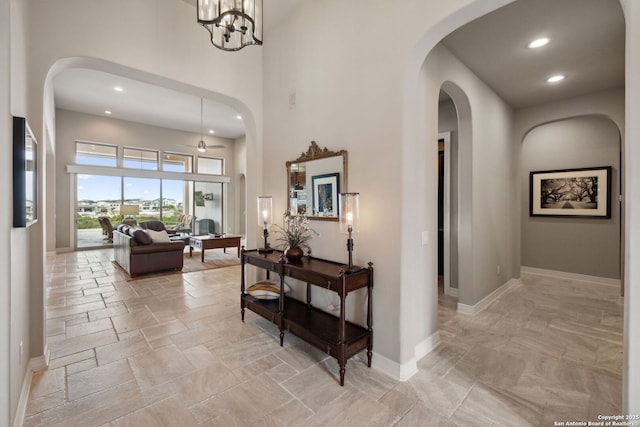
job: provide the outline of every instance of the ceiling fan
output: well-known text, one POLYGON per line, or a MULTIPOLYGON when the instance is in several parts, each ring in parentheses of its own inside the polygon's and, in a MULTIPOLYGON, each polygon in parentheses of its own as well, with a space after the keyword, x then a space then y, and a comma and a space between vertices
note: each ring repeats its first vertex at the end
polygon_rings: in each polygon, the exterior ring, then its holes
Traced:
POLYGON ((203 111, 203 98, 200 98, 201 121, 201 126, 200 139, 197 145, 198 146, 186 145, 185 146, 198 148, 196 149, 202 153, 206 152, 209 149, 220 149, 226 147, 223 145, 207 145, 204 140, 204 136, 203 111))

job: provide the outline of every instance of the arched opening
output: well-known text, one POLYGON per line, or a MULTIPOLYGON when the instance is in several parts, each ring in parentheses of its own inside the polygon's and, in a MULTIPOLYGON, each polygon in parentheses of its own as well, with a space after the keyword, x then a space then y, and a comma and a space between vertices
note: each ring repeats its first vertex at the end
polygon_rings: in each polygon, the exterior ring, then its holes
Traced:
POLYGON ((458 196, 459 173, 458 160, 459 115, 455 103, 449 94, 441 88, 438 109, 438 248, 438 279, 439 303, 448 305, 455 309, 459 293, 458 262, 459 203, 458 196))
MULTIPOLYGON (((240 141, 241 148, 235 151, 236 156, 241 158, 236 164, 233 176, 242 177, 228 193, 237 194, 235 186, 241 185, 241 196, 234 195, 236 207, 242 202, 242 208, 235 207, 229 223, 237 227, 231 231, 242 230, 246 237, 247 245, 255 245, 255 225, 246 221, 246 209, 253 209, 243 201, 256 194, 257 174, 249 171, 256 171, 258 138, 254 114, 245 104, 236 99, 222 94, 130 68, 126 66, 98 59, 82 57, 59 59, 48 71, 43 90, 43 144, 46 156, 42 194, 46 201, 43 205, 47 207, 43 216, 46 234, 44 238, 46 250, 56 251, 56 206, 61 185, 71 187, 72 183, 68 180, 56 178, 58 167, 56 160, 63 144, 73 144, 73 140, 56 140, 57 131, 56 124, 56 108, 54 94, 54 78, 66 70, 81 68, 102 71, 166 89, 184 93, 199 98, 206 98, 230 106, 240 114, 244 123, 246 134, 240 141)), ((42 324, 42 328, 33 328, 31 332, 36 354, 40 351, 48 359, 46 313, 45 298, 34 304, 34 313, 39 313, 31 318, 42 324)), ((70 218, 68 223, 62 222, 58 231, 68 235, 73 228, 70 218)), ((45 295, 45 281, 41 280, 41 288, 34 291, 34 295, 45 295)), ((67 198, 63 203, 69 208, 70 202, 67 198)), ((69 213, 67 218, 73 217, 69 213)))
MULTIPOLYGON (((100 134, 110 135, 111 140, 122 140, 119 151, 132 150, 123 146, 152 150, 152 154, 159 155, 160 166, 156 166, 157 172, 153 172, 158 180, 156 199, 171 199, 173 193, 179 193, 181 199, 178 203, 187 214, 194 214, 198 208, 194 195, 198 190, 194 180, 185 180, 183 185, 179 185, 175 176, 159 177, 165 172, 176 172, 167 166, 171 161, 164 159, 181 157, 188 159, 189 167, 183 167, 185 173, 218 173, 239 176, 246 170, 234 170, 247 164, 247 142, 254 142, 254 125, 251 113, 238 101, 223 95, 105 61, 86 58, 70 58, 56 62, 48 74, 45 89, 44 123, 47 128, 54 131, 45 132, 46 148, 58 162, 65 156, 70 159, 74 155, 66 145, 74 143, 65 138, 62 145, 56 139, 56 134, 61 133, 60 125, 56 126, 56 107, 53 93, 57 76, 63 76, 66 72, 76 70, 93 70, 97 76, 111 76, 139 86, 134 96, 144 99, 156 91, 181 98, 176 101, 182 108, 196 106, 202 100, 219 115, 219 108, 227 108, 235 121, 237 115, 242 116, 246 133, 238 140, 243 148, 237 151, 235 140, 222 138, 217 140, 229 141, 221 145, 212 145, 210 140, 206 154, 196 151, 197 137, 189 138, 190 133, 202 133, 204 129, 199 132, 187 130, 191 124, 187 122, 180 124, 180 120, 189 119, 183 116, 173 124, 157 125, 144 120, 140 122, 150 124, 146 128, 142 125, 129 129, 124 124, 137 123, 134 119, 122 121, 124 127, 118 130, 118 123, 110 124, 105 122, 87 123, 81 126, 91 135, 84 138, 91 142, 101 143, 100 134), (219 159, 225 170, 215 167, 219 159), (245 157, 239 161, 232 160, 237 155, 245 157), (168 129, 166 138, 162 138, 164 128, 168 129)), ((77 222, 75 215, 79 185, 74 185, 70 194, 65 194, 66 186, 52 185, 56 181, 53 173, 53 179, 47 181, 52 187, 46 189, 47 205, 54 208, 48 210, 47 247, 51 250, 75 247, 77 222), (63 218, 70 218, 69 223, 63 218)), ((240 207, 237 193, 233 188, 239 182, 229 182, 230 191, 218 189, 215 194, 224 194, 225 201, 216 205, 224 211, 210 213, 215 217, 220 232, 239 233, 240 228, 246 228, 239 215, 240 207)), ((128 184, 124 182, 120 196, 123 200, 131 199, 125 192, 128 184)), ((192 116, 201 124, 203 120, 196 110, 192 116)), ((126 161, 125 155, 118 153, 118 163, 126 161)), ((55 168, 48 168, 45 175, 50 176, 55 168)), ((216 137, 206 134, 203 139, 216 137)), ((83 117, 99 118, 90 114, 83 117)), ((177 106, 176 116, 181 112, 177 106)), ((191 229, 197 225, 194 220, 191 229)), ((119 163, 118 167, 128 167, 119 163)), ((132 101, 132 105, 141 105, 132 101)))
MULTIPOLYGON (((511 198, 514 202, 507 215, 487 205, 483 205, 479 186, 481 182, 488 185, 501 184, 489 175, 482 174, 476 169, 485 167, 482 161, 470 157, 467 170, 460 165, 460 170, 468 171, 470 175, 468 188, 471 193, 465 200, 464 178, 461 178, 460 191, 461 204, 467 202, 469 210, 461 215, 460 250, 461 258, 466 250, 470 256, 467 264, 460 266, 461 274, 460 283, 464 281, 463 274, 468 273, 469 283, 495 280, 496 276, 503 282, 510 277, 519 278, 520 256, 520 202, 524 196, 517 186, 507 186, 505 196, 511 198), (500 230, 508 237, 508 243, 494 253, 481 247, 484 243, 489 246, 496 243, 482 228, 493 231, 500 230), (461 228, 467 225, 469 233, 465 235, 461 228)), ((495 123, 485 121, 482 110, 491 109, 495 106, 478 105, 477 98, 484 94, 483 89, 469 91, 463 75, 456 71, 448 74, 440 70, 448 68, 447 57, 441 56, 438 62, 431 62, 429 57, 438 51, 437 42, 449 32, 441 30, 449 24, 451 31, 481 15, 501 7, 504 3, 487 1, 479 3, 460 12, 424 37, 421 52, 426 62, 410 70, 420 69, 417 87, 422 89, 417 97, 406 93, 405 105, 415 107, 410 111, 418 111, 417 118, 406 125, 405 153, 419 153, 419 144, 429 139, 434 140, 437 132, 434 126, 420 121, 435 121, 437 92, 435 88, 449 78, 471 97, 468 119, 473 109, 473 135, 474 147, 464 153, 461 130, 460 161, 464 163, 466 154, 474 157, 488 151, 505 161, 513 162, 513 169, 505 168, 500 180, 516 180, 519 173, 520 152, 515 148, 494 150, 495 146, 480 147, 475 143, 484 139, 474 133, 479 129, 489 135, 485 128, 492 127, 495 123)), ((416 299, 414 292, 418 288, 410 283, 402 284, 410 297, 402 304, 403 314, 408 307, 407 315, 401 317, 401 324, 409 326, 408 320, 420 309, 437 311, 437 303, 429 290, 435 288, 432 277, 436 277, 435 266, 429 261, 418 271, 409 272, 410 261, 403 265, 402 273, 409 283, 416 279, 427 285, 427 295, 416 299)), ((419 359, 429 345, 437 343, 439 336, 432 327, 433 316, 431 311, 421 316, 428 328, 422 336, 416 333, 406 342, 403 338, 403 349, 408 357, 419 359)), ((466 293, 461 284, 460 297, 462 305, 476 306, 486 296, 497 288, 470 288, 466 293)), ((432 184, 425 180, 425 194, 433 201, 437 196, 437 180, 432 184)), ((403 224, 403 234, 409 243, 411 234, 419 232, 419 227, 430 228, 427 224, 420 224, 418 228, 403 224)), ((438 259, 436 246, 428 246, 421 254, 429 260, 438 259)), ((437 216, 427 211, 424 215, 425 221, 432 224, 431 232, 436 233, 437 216)), ((514 141, 513 129, 499 136, 514 141)), ((507 106, 503 111, 505 124, 512 110, 507 106)), ((427 170, 424 176, 436 176, 435 172, 427 170)), ((409 179, 405 179, 404 184, 409 186, 409 179)), ((437 163, 433 162, 432 168, 437 168, 437 163)), ((403 159, 411 164, 409 157, 403 159)), ((414 57, 415 62, 419 62, 420 58, 414 57)), ((458 110, 459 117, 464 115, 458 110)), ((410 256, 411 261, 416 260, 410 256)))
MULTIPOLYGON (((581 115, 538 125, 527 132, 522 141, 521 164, 522 217, 521 256, 523 268, 582 275, 614 284, 621 282, 623 268, 621 255, 624 237, 621 233, 621 202, 618 196, 621 192, 623 172, 621 162, 621 136, 619 127, 609 118, 599 115, 581 115), (598 182, 599 203, 609 204, 610 218, 591 217, 588 210, 579 211, 582 216, 559 217, 555 216, 530 216, 530 204, 537 202, 530 197, 530 175, 547 171, 612 167, 610 182, 598 182)), ((573 199, 571 186, 557 187, 558 191, 551 196, 566 200, 573 199)))

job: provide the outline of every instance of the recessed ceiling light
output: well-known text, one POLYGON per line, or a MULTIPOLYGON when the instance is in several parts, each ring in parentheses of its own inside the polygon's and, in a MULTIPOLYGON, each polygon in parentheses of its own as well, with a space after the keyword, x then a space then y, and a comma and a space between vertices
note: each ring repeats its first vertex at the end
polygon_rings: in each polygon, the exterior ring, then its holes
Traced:
POLYGON ((208 132, 210 133, 208 134, 213 134, 216 132, 212 129, 211 128, 208 132))
POLYGON ((113 113, 109 110, 105 110, 105 114, 110 115, 113 113))
POLYGON ((242 116, 241 115, 237 115, 236 117, 238 120, 242 120, 242 116))
POLYGON ((565 79, 566 77, 565 75, 559 74, 558 75, 554 75, 548 78, 547 81, 549 83, 556 83, 561 81, 565 79))
POLYGON ((114 89, 117 92, 123 92, 124 90, 123 88, 119 86, 115 86, 114 89))
POLYGON ((546 45, 550 42, 549 38, 543 37, 545 38, 541 38, 534 40, 528 44, 528 48, 529 48, 533 49, 542 47, 546 45))

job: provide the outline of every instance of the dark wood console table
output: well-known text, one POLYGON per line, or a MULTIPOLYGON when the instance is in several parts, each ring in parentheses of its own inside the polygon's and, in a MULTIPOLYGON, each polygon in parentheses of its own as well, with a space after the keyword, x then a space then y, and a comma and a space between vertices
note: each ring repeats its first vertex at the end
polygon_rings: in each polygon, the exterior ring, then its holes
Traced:
POLYGON ((345 366, 349 358, 366 349, 367 353, 367 365, 371 368, 372 350, 372 308, 373 266, 370 262, 368 268, 357 267, 354 272, 345 272, 345 264, 304 256, 300 262, 288 263, 280 250, 270 253, 260 253, 256 250, 241 250, 241 317, 244 322, 245 309, 249 309, 277 325, 280 330, 280 345, 283 346, 285 331, 290 332, 337 359, 340 367, 340 386, 344 385, 345 366), (266 270, 268 279, 270 272, 278 274, 280 282, 280 298, 272 300, 257 299, 245 292, 245 264, 248 264, 266 270), (348 293, 363 288, 367 288, 367 314, 366 327, 345 320, 345 299, 348 293), (336 317, 311 305, 311 284, 337 293, 340 298, 340 316, 336 317), (303 302, 284 295, 284 277, 290 277, 307 283, 306 296, 307 301, 303 302))

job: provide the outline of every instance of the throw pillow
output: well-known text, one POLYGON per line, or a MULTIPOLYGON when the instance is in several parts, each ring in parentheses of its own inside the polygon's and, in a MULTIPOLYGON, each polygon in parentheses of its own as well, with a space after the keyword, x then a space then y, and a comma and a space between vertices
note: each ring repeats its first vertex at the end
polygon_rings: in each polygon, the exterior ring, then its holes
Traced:
POLYGON ((133 236, 134 240, 138 243, 142 245, 147 245, 153 243, 152 239, 147 233, 140 229, 134 231, 133 236))
POLYGON ((152 239, 153 243, 163 243, 170 242, 170 239, 168 234, 165 230, 159 231, 155 231, 147 228, 146 232, 151 239, 152 239))
MULTIPOLYGON (((269 300, 279 298, 280 294, 280 287, 279 285, 269 281, 260 281, 248 287, 246 291, 252 296, 258 299, 262 299, 269 300)), ((290 291, 290 287, 286 284, 284 286, 284 292, 287 293, 290 291)))

